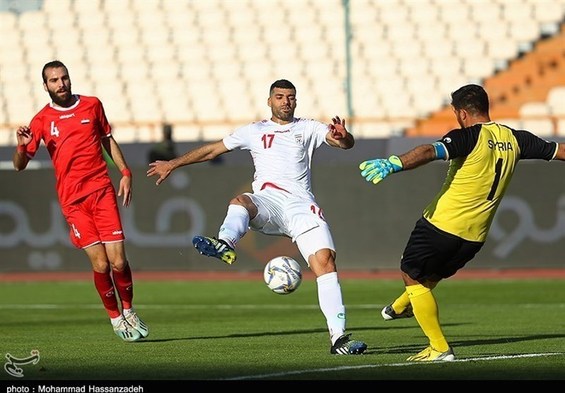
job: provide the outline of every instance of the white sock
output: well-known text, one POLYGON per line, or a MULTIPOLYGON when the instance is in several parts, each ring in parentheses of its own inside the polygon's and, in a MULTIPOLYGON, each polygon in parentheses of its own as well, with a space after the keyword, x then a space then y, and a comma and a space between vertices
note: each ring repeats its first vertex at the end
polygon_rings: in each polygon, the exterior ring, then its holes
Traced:
POLYGON ((249 213, 245 207, 238 205, 231 204, 228 208, 226 216, 219 230, 218 238, 226 241, 233 249, 237 243, 245 234, 249 228, 249 213))
POLYGON ((112 326, 118 326, 121 321, 122 321, 123 317, 121 314, 120 316, 113 318, 110 319, 111 321, 112 326))
POLYGON ((338 279, 337 272, 333 272, 322 275, 317 278, 318 297, 320 308, 326 319, 332 344, 334 344, 337 339, 344 334, 346 325, 345 308, 343 304, 341 289, 338 279))

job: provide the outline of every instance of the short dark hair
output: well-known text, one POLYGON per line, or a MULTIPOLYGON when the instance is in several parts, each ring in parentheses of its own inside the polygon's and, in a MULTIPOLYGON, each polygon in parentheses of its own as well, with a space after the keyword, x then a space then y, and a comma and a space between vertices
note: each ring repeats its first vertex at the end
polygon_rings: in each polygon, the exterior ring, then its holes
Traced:
POLYGON ((54 60, 47 63, 43 66, 42 73, 42 78, 44 83, 48 82, 47 81, 47 78, 45 73, 46 69, 51 68, 65 68, 68 74, 68 70, 64 63, 58 60, 54 60))
POLYGON ((463 109, 474 115, 481 114, 489 114, 489 100, 488 95, 482 86, 474 84, 468 84, 451 93, 452 100, 451 105, 458 110, 463 109))
POLYGON ((270 96, 275 88, 290 89, 296 90, 295 86, 289 81, 285 79, 281 79, 272 83, 270 87, 269 94, 270 96))

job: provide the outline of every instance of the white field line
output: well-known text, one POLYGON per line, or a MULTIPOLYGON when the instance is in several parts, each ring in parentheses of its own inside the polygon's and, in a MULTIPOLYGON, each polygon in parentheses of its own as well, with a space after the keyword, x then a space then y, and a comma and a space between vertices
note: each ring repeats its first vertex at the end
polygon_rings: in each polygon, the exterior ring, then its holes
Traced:
POLYGON ((314 373, 322 373, 373 368, 400 367, 407 367, 419 365, 436 365, 441 364, 471 362, 489 361, 539 357, 560 356, 565 355, 565 353, 555 352, 557 353, 537 353, 513 355, 509 355, 489 356, 457 359, 449 362, 410 362, 383 364, 375 364, 351 366, 343 366, 328 368, 311 369, 291 371, 278 373, 262 374, 244 376, 222 379, 223 380, 248 380, 255 379, 278 378, 282 378, 293 375, 300 375, 314 373))
MULTIPOLYGON (((146 309, 185 309, 189 310, 194 309, 274 309, 280 310, 291 309, 293 310, 302 309, 308 310, 313 309, 320 309, 318 304, 257 304, 236 305, 224 304, 153 304, 149 305, 137 303, 135 307, 139 310, 146 309)), ((102 304, 47 304, 0 304, 0 310, 6 309, 7 310, 27 310, 31 309, 36 310, 47 309, 45 310, 56 309, 99 309, 102 304)), ((380 311, 386 304, 349 304, 346 309, 374 309, 380 311)), ((558 308, 565 308, 565 303, 540 305, 539 303, 536 304, 523 304, 515 306, 527 308, 533 307, 537 308, 547 306, 553 309, 558 308)), ((492 304, 487 307, 499 307, 492 304)))
MULTIPOLYGON (((552 353, 537 353, 513 355, 485 356, 459 359, 449 362, 408 362, 384 364, 375 364, 351 366, 344 366, 329 368, 312 369, 291 371, 279 373, 261 374, 236 377, 223 379, 226 380, 240 380, 274 378, 278 378, 287 376, 314 373, 321 373, 350 370, 372 368, 401 367, 408 367, 418 365, 424 365, 486 361, 490 361, 538 357, 561 356, 565 355, 563 352, 554 352, 552 353)), ((203 304, 195 305, 181 305, 175 304, 157 305, 154 304, 150 305, 135 305, 139 309, 210 309, 318 309, 318 304, 308 305, 259 305, 255 304, 241 305, 207 305, 203 304)), ((64 309, 99 309, 101 304, 0 304, 0 310, 29 309, 41 310, 64 309)), ((369 304, 361 305, 349 305, 348 309, 380 309, 385 305, 369 304)), ((523 307, 535 306, 539 308, 539 304, 524 304, 523 307)), ((560 308, 564 304, 558 304, 560 308)), ((551 307, 555 308, 555 303, 551 307)))
MULTIPOLYGON (((320 307, 316 304, 308 305, 293 305, 289 304, 283 305, 264 304, 260 305, 256 304, 239 305, 219 304, 214 304, 210 305, 206 304, 164 304, 160 305, 154 304, 148 305, 136 304, 135 308, 138 310, 145 309, 189 309, 187 310, 196 309, 295 309, 317 309, 320 307)), ((99 309, 102 304, 0 304, 0 310, 5 309, 16 310, 20 309, 25 310, 31 309, 36 310, 47 309, 45 310, 60 309, 99 309)), ((371 308, 380 309, 385 305, 356 305, 347 308, 371 308)))

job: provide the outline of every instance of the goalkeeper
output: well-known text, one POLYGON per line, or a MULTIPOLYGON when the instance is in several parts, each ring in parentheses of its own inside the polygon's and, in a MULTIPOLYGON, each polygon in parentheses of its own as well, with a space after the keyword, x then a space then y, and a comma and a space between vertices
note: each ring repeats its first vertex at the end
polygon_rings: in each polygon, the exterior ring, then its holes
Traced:
POLYGON ((525 130, 516 130, 490 120, 488 95, 481 86, 471 84, 462 87, 451 94, 451 105, 460 128, 452 130, 434 143, 420 145, 404 154, 364 161, 360 165, 361 175, 370 183, 377 184, 393 173, 416 168, 435 160, 449 161, 449 166, 443 186, 432 201, 424 208, 423 215, 416 223, 401 257, 400 267, 405 289, 401 295, 380 312, 385 321, 415 316, 430 345, 417 354, 409 357, 407 361, 448 361, 456 359, 454 353, 443 334, 439 319, 438 307, 432 291, 439 281, 452 276, 477 254, 485 242, 492 220, 510 182, 518 161, 522 159, 565 160, 565 144, 546 141, 525 130))

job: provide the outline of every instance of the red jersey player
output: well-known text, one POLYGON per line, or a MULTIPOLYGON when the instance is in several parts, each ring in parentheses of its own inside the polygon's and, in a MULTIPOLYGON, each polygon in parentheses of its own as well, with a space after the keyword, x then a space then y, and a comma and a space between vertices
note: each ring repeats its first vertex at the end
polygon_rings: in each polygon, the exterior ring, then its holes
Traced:
POLYGON ((62 212, 70 228, 70 239, 75 246, 85 251, 92 265, 95 286, 110 318, 115 333, 125 341, 135 341, 147 336, 149 332, 146 324, 139 318, 132 305, 133 295, 133 283, 131 270, 125 254, 124 237, 116 194, 103 155, 103 147, 122 173, 117 196, 123 196, 123 206, 129 206, 132 196, 131 187, 132 183, 131 172, 117 143, 111 135, 111 127, 107 119, 101 102, 98 98, 72 94, 71 83, 67 67, 58 60, 45 64, 42 71, 43 86, 52 101, 35 115, 28 126, 20 126, 17 131, 17 148, 12 160, 16 171, 24 170, 37 151, 42 139, 50 155, 55 172, 57 193, 62 212))

